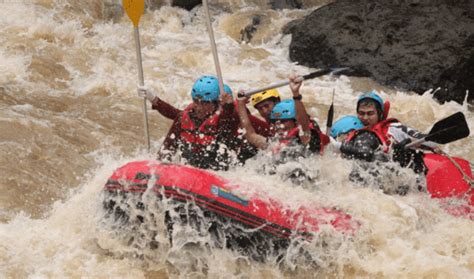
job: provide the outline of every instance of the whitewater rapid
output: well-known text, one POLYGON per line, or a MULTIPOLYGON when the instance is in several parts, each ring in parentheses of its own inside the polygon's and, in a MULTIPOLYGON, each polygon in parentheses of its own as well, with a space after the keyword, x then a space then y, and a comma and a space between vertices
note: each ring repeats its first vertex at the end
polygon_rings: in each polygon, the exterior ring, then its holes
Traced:
MULTIPOLYGON (((313 185, 291 186, 280 178, 259 173, 260 160, 252 161, 243 167, 217 173, 251 191, 273 198, 283 199, 294 207, 303 204, 319 204, 337 207, 349 213, 363 225, 351 241, 339 239, 327 247, 309 245, 317 264, 298 263, 282 267, 273 262, 257 263, 224 249, 189 250, 166 246, 162 238, 163 248, 140 257, 113 237, 114 232, 103 222, 102 187, 114 169, 130 161, 153 159, 171 122, 148 107, 152 154, 147 153, 143 125, 142 100, 135 95, 138 79, 132 25, 125 16, 106 21, 104 6, 98 1, 6 1, 0 2, 0 155, 0 278, 57 278, 62 277, 111 278, 161 278, 172 277, 195 278, 252 277, 407 278, 474 278, 474 221, 464 218, 456 218, 446 213, 439 202, 420 192, 412 191, 405 196, 387 195, 376 187, 355 185, 347 179, 352 162, 326 154, 322 157, 300 162, 319 178, 313 185)), ((286 79, 290 73, 304 74, 316 70, 293 64, 288 58, 288 48, 291 38, 280 34, 280 29, 288 22, 303 16, 313 9, 271 11, 260 1, 233 1, 212 6, 213 25, 224 79, 234 90, 255 88, 286 79), (240 32, 255 14, 262 15, 262 23, 250 44, 239 43, 240 32)), ((148 12, 141 18, 140 27, 145 83, 155 89, 161 98, 181 109, 189 103, 190 88, 198 76, 215 73, 202 7, 188 11, 166 6, 148 12)), ((472 132, 474 128, 474 114, 472 107, 451 102, 442 105, 433 100, 429 92, 420 96, 382 86, 369 79, 342 77, 338 78, 324 77, 304 82, 302 93, 308 111, 323 127, 334 90, 335 117, 353 113, 358 93, 376 88, 391 104, 391 115, 405 123, 422 131, 428 131, 434 122, 458 111, 463 111, 472 132)), ((474 144, 471 136, 442 147, 448 154, 474 161, 474 144)), ((285 98, 292 95, 287 87, 279 90, 285 98)), ((387 180, 387 188, 396 186, 387 180)))

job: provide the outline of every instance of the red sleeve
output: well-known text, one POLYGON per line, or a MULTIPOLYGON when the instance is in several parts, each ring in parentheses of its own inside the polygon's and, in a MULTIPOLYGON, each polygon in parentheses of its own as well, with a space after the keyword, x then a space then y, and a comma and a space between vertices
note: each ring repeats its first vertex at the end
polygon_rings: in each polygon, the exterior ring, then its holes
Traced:
POLYGON ((168 103, 162 100, 158 97, 156 97, 152 102, 152 109, 157 110, 160 114, 169 119, 170 119, 174 120, 178 115, 181 111, 168 103))
POLYGON ((270 125, 265 121, 261 119, 250 114, 249 115, 249 116, 251 123, 255 130, 257 134, 261 135, 268 138, 269 137, 271 137, 270 125))

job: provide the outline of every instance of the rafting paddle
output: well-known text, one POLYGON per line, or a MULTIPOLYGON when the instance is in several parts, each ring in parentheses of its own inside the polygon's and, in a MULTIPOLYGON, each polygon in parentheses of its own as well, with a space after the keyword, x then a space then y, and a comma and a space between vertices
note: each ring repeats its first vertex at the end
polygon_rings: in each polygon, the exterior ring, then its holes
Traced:
MULTIPOLYGON (((346 74, 351 72, 350 68, 345 67, 343 68, 336 68, 324 69, 320 70, 301 76, 300 76, 299 80, 301 81, 311 79, 325 75, 329 74, 334 75, 339 75, 346 74)), ((286 80, 269 85, 262 88, 246 91, 242 93, 239 93, 239 97, 249 97, 257 93, 268 90, 284 86, 289 84, 289 81, 286 80)))
POLYGON ((334 107, 333 105, 334 101, 335 89, 333 89, 332 100, 330 107, 328 111, 327 121, 326 128, 326 135, 328 135, 329 136, 333 122, 334 112, 334 107))
POLYGON ((461 111, 443 119, 434 124, 434 125, 426 137, 423 138, 410 143, 404 147, 407 148, 417 145, 425 141, 430 141, 442 144, 448 143, 469 136, 470 132, 469 128, 464 115, 461 111))
POLYGON ((225 93, 224 92, 224 87, 222 74, 219 61, 216 43, 215 42, 214 34, 211 22, 209 9, 207 0, 203 0, 202 2, 206 12, 206 20, 209 37, 210 37, 211 47, 212 52, 215 66, 219 84, 219 89, 221 94, 225 93))
MULTIPOLYGON (((138 26, 139 24, 140 18, 144 12, 145 5, 144 0, 123 0, 122 3, 124 9, 126 13, 132 22, 134 27, 134 37, 135 41, 137 62, 138 65, 139 83, 140 86, 144 86, 143 68, 142 64, 141 53, 141 49, 139 35, 139 30, 138 26)), ((150 141, 148 123, 147 109, 146 102, 146 98, 143 98, 144 103, 143 104, 144 121, 145 133, 147 144, 148 151, 150 151, 150 141)))

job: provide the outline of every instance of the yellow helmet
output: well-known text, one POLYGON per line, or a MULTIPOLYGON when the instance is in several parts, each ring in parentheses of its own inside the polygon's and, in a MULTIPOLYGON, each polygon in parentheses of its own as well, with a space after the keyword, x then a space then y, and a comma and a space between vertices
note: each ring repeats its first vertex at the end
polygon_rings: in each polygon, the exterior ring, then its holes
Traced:
POLYGON ((264 91, 254 94, 251 98, 251 102, 254 107, 259 103, 270 98, 276 98, 279 100, 280 100, 280 96, 279 92, 275 89, 272 89, 264 91))

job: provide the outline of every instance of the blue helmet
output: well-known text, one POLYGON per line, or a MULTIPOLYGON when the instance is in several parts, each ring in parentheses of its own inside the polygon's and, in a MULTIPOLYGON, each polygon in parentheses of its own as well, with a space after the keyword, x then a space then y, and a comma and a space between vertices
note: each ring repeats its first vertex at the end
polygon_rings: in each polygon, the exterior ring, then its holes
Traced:
POLYGON ((294 100, 290 99, 288 100, 284 100, 276 104, 273 108, 270 117, 271 120, 292 119, 296 119, 296 113, 295 104, 294 100))
POLYGON ((217 78, 213 76, 203 76, 198 79, 195 82, 192 89, 191 94, 193 100, 197 99, 206 102, 218 101, 220 93, 219 87, 219 83, 217 78))
POLYGON ((374 101, 375 101, 378 107, 383 114, 384 110, 384 103, 383 99, 379 96, 375 90, 370 91, 372 92, 366 92, 359 97, 357 103, 357 110, 358 110, 360 102, 366 99, 370 99, 374 101))
POLYGON ((357 130, 363 128, 364 126, 363 124, 357 116, 347 115, 342 117, 336 121, 331 129, 330 134, 331 137, 336 138, 340 135, 343 134, 347 133, 353 130, 357 130))

